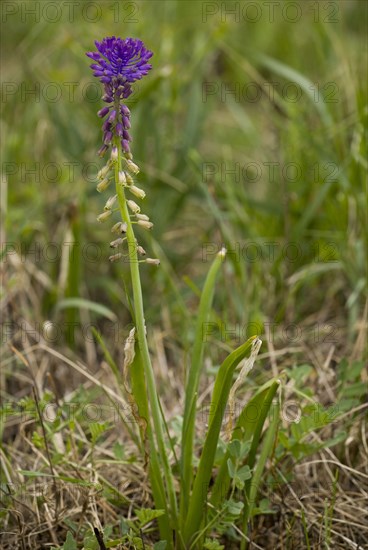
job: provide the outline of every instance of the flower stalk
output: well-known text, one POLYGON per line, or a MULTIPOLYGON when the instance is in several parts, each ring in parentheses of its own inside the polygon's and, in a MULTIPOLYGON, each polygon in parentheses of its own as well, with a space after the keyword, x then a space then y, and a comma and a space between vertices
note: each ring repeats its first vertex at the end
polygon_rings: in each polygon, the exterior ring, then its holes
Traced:
MULTIPOLYGON (((136 404, 145 418, 138 419, 142 441, 142 448, 146 449, 146 437, 149 443, 149 470, 156 507, 165 509, 167 516, 159 520, 161 535, 167 540, 168 550, 173 544, 173 531, 177 531, 178 518, 176 496, 173 477, 164 435, 164 421, 159 401, 148 347, 139 266, 142 262, 158 266, 160 260, 152 258, 138 260, 138 254, 145 255, 145 251, 139 244, 134 234, 133 223, 145 229, 150 229, 153 225, 147 216, 140 213, 140 206, 130 197, 126 197, 126 191, 139 200, 145 199, 145 192, 135 185, 134 178, 139 172, 139 167, 134 163, 130 147, 131 137, 129 131, 131 127, 130 111, 124 101, 133 93, 132 84, 146 75, 152 67, 149 61, 153 53, 145 47, 141 40, 131 38, 123 39, 112 36, 95 43, 97 51, 85 54, 93 60, 91 68, 104 87, 103 101, 107 104, 97 113, 102 120, 102 145, 98 152, 102 158, 111 146, 111 156, 105 167, 98 172, 97 192, 103 192, 108 188, 110 181, 109 173, 113 168, 116 193, 107 200, 103 213, 98 216, 98 221, 103 222, 114 213, 113 207, 117 202, 122 221, 113 224, 112 232, 119 236, 109 243, 111 248, 127 247, 127 255, 119 251, 109 257, 111 262, 119 261, 128 255, 133 295, 134 321, 136 326, 136 353, 139 357, 139 371, 144 379, 143 384, 135 384, 133 395, 136 404), (144 423, 148 424, 145 429, 141 429, 144 423)), ((133 373, 132 377, 137 378, 138 371, 133 373)))
POLYGON ((128 201, 126 198, 124 188, 120 183, 119 174, 123 168, 122 163, 123 158, 121 149, 118 138, 115 142, 118 151, 118 158, 115 167, 116 192, 118 199, 118 203, 123 223, 126 224, 126 233, 128 248, 128 253, 133 295, 134 312, 138 344, 143 363, 152 418, 153 422, 153 427, 148 420, 148 432, 154 429, 158 454, 163 469, 170 509, 171 523, 172 528, 175 529, 177 522, 177 504, 173 478, 165 443, 163 424, 163 420, 156 387, 153 369, 150 357, 146 333, 146 327, 144 313, 142 291, 140 276, 138 254, 138 246, 128 208, 128 201))

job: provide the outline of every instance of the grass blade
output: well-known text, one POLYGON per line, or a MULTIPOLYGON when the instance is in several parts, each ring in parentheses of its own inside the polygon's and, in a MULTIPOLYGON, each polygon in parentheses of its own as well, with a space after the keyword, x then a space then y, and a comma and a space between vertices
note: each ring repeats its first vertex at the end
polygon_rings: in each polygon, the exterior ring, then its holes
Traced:
POLYGON ((245 357, 250 349, 258 345, 259 341, 257 337, 252 337, 228 356, 222 364, 217 375, 213 392, 210 408, 210 418, 209 427, 207 432, 193 489, 189 504, 188 513, 183 532, 184 541, 188 545, 195 534, 200 528, 210 480, 222 422, 231 388, 233 383, 233 375, 236 368, 245 357))
POLYGON ((105 306, 96 302, 89 300, 77 297, 61 299, 56 305, 56 310, 71 308, 76 308, 78 309, 83 308, 95 312, 95 313, 105 317, 113 322, 117 320, 115 313, 105 306))
POLYGON ((315 101, 315 95, 318 90, 312 81, 291 67, 277 60, 263 54, 257 54, 256 59, 262 66, 270 70, 276 74, 299 85, 302 90, 311 101, 318 111, 323 122, 327 127, 332 125, 333 122, 329 112, 324 101, 315 101))
MULTIPOLYGON (((270 425, 266 433, 261 452, 257 465, 250 480, 246 482, 245 491, 245 501, 243 521, 243 533, 247 536, 249 518, 251 517, 252 511, 254 506, 260 483, 267 460, 270 455, 276 439, 278 428, 280 413, 280 403, 278 401, 273 412, 273 417, 270 423, 270 425)), ((245 550, 246 546, 246 539, 243 539, 241 545, 241 550, 245 550)))
MULTIPOLYGON (((276 392, 280 384, 279 380, 271 380, 263 385, 247 404, 240 415, 235 428, 232 434, 232 440, 237 439, 244 442, 252 440, 251 448, 248 457, 247 464, 252 468, 249 461, 258 446, 264 423, 276 392), (258 413, 253 420, 252 416, 255 409, 258 413)), ((230 457, 229 451, 227 451, 224 457, 212 490, 211 503, 216 509, 220 507, 229 489, 231 480, 228 471, 227 462, 230 457)))
POLYGON ((201 369, 202 369, 204 344, 203 337, 203 326, 207 321, 211 309, 215 285, 217 274, 225 256, 227 250, 223 249, 217 255, 208 273, 204 286, 200 302, 193 349, 192 359, 186 386, 186 393, 184 417, 183 421, 182 440, 181 475, 181 512, 180 517, 184 523, 185 517, 185 513, 188 508, 188 504, 192 478, 192 463, 194 439, 194 429, 196 409, 196 402, 201 369))

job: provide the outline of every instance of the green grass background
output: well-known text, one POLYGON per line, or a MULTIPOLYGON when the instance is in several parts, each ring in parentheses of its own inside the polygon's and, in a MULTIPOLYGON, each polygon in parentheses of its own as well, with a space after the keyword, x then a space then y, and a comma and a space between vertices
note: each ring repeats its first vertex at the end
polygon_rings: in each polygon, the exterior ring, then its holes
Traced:
MULTIPOLYGON (((301 423, 285 422, 270 467, 272 481, 279 478, 278 464, 289 481, 298 461, 334 444, 337 455, 345 462, 347 431, 358 452, 349 467, 364 464, 364 446, 360 440, 359 414, 349 414, 362 409, 366 391, 362 357, 366 302, 367 192, 367 45, 366 41, 367 3, 360 0, 275 2, 272 19, 268 2, 210 2, 171 0, 123 2, 92 2, 2 2, 1 65, 2 72, 1 157, 2 235, 5 268, 3 304, 10 323, 24 323, 24 333, 5 327, 5 342, 1 350, 4 368, 0 373, 5 407, 24 398, 32 403, 32 380, 48 389, 47 368, 55 379, 50 389, 62 400, 69 389, 82 404, 102 398, 96 387, 77 388, 84 379, 45 350, 29 351, 38 334, 65 357, 84 363, 103 383, 114 384, 103 365, 103 344, 120 368, 125 340, 131 327, 128 263, 109 263, 110 225, 95 221, 109 195, 96 193, 96 174, 105 162, 95 155, 101 143, 99 83, 93 78, 85 52, 94 49, 94 41, 110 35, 141 38, 154 53, 152 71, 137 86, 130 101, 134 159, 141 168, 137 181, 147 194, 142 209, 155 224, 151 233, 136 232, 149 257, 160 257, 161 267, 141 266, 148 333, 162 401, 178 451, 184 371, 193 344, 198 297, 215 252, 225 245, 229 253, 218 279, 210 325, 202 335, 212 345, 206 346, 206 389, 224 356, 257 332, 264 341, 260 359, 247 383, 254 388, 286 369, 288 380, 287 397, 305 401, 301 423), (90 301, 89 310, 65 307, 71 297, 90 301), (8 347, 10 332, 16 348, 30 358, 30 369, 8 347), (105 344, 93 340, 87 329, 91 323, 99 329, 105 344), (56 337, 47 338, 44 321, 53 320, 56 337), (327 425, 321 441, 304 437, 327 425), (328 428, 341 412, 341 434, 328 428)), ((24 444, 24 454, 16 455, 22 431, 10 424, 5 435, 6 457, 24 470, 34 471, 34 453, 24 444)), ((68 453, 53 456, 54 464, 81 469, 79 456, 71 458, 69 444, 75 431, 74 420, 62 434, 68 453)), ((106 426, 83 419, 87 433, 79 447, 92 449, 106 426)), ((127 434, 113 423, 119 433, 106 443, 107 454, 113 449, 119 459, 127 434)), ((353 476, 350 468, 341 485, 349 492, 353 476)), ((131 475, 125 467, 111 467, 110 474, 131 475)), ((32 441, 42 449, 42 438, 36 427, 32 441)), ((202 415, 196 424, 201 438, 204 430, 202 415)), ((365 535, 357 522, 356 540, 365 535)), ((314 513, 311 522, 318 526, 321 518, 314 513)), ((316 483, 322 487, 323 469, 316 483)), ((55 433, 64 427, 55 422, 55 433)))
POLYGON ((100 121, 95 114, 101 105, 85 52, 94 48, 93 41, 111 35, 140 37, 154 53, 152 72, 138 85, 131 101, 134 157, 143 170, 138 180, 147 193, 144 210, 156 224, 150 237, 140 236, 150 255, 157 255, 162 261, 161 269, 143 268, 144 289, 149 319, 160 324, 162 311, 169 305, 173 338, 188 346, 192 338, 189 320, 194 288, 201 285, 214 253, 224 242, 230 252, 223 281, 215 298, 225 327, 237 324, 252 333, 265 322, 282 323, 326 322, 343 329, 343 338, 352 343, 364 303, 366 228, 366 190, 365 125, 367 116, 366 71, 367 53, 364 38, 367 4, 359 1, 319 2, 297 2, 298 10, 288 2, 274 5, 274 18, 264 2, 206 2, 170 0, 166 1, 108 2, 60 4, 58 10, 49 2, 5 2, 3 7, 2 68, 3 79, 2 122, 2 171, 9 176, 5 241, 14 243, 51 278, 52 288, 41 292, 40 319, 60 319, 54 307, 65 297, 81 296, 110 307, 124 324, 130 321, 120 283, 121 264, 112 266, 107 262, 109 227, 95 223, 107 197, 96 194, 93 176, 104 163, 95 155, 101 140, 100 121), (79 244, 66 261, 67 278, 61 281, 62 252, 73 239, 79 244), (269 163, 276 163, 272 178, 269 163), (36 6, 36 17, 27 12, 36 6), (30 172, 36 165, 36 176, 30 172))

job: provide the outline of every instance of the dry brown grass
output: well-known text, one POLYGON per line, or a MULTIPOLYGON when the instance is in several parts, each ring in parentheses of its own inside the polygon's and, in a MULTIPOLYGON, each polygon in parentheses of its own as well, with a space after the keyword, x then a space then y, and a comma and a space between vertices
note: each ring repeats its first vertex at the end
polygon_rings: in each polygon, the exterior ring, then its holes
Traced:
MULTIPOLYGON (((25 331, 14 331, 2 349, 1 392, 3 407, 13 408, 13 413, 3 416, 3 441, 0 453, 2 475, 1 496, 1 549, 38 549, 61 545, 72 523, 78 536, 88 527, 101 529, 108 524, 118 525, 120 518, 134 519, 134 508, 151 507, 152 503, 146 468, 121 416, 115 414, 111 403, 121 411, 128 411, 127 397, 117 383, 96 345, 90 342, 76 352, 64 346, 49 346, 40 328, 42 319, 41 303, 42 291, 48 284, 47 277, 33 265, 19 261, 13 254, 2 279, 7 292, 2 302, 2 316, 9 322, 28 327, 25 331), (63 427, 53 432, 46 427, 45 411, 37 410, 48 391, 54 395, 47 410, 49 416, 77 398, 80 385, 87 393, 98 387, 99 393, 94 403, 108 411, 107 420, 113 413, 114 423, 93 446, 86 422, 62 416, 63 427), (32 412, 20 414, 19 400, 29 397, 36 404, 32 412), (124 453, 120 459, 113 450, 118 441, 123 447, 124 453), (43 472, 31 477, 24 472, 43 472)), ((257 516, 252 527, 250 548, 275 549, 325 548, 362 550, 368 547, 368 457, 366 416, 368 404, 364 402, 341 415, 329 425, 308 435, 308 442, 322 443, 343 428, 348 432, 344 441, 331 448, 323 449, 297 462, 288 455, 278 462, 270 461, 267 474, 282 479, 277 485, 263 487, 263 496, 269 499, 275 514, 257 516)), ((297 346, 278 346, 277 337, 260 358, 262 365, 274 375, 303 360, 313 366, 307 385, 314 390, 315 399, 323 405, 336 401, 336 366, 348 347, 322 343, 313 347, 307 342, 299 342, 297 346)), ((182 364, 185 358, 170 337, 170 317, 165 309, 166 333, 157 329, 153 334, 152 345, 157 376, 164 393, 164 406, 169 419, 181 414, 183 391, 180 372, 175 371, 170 357, 178 356, 177 364, 182 364)), ((362 318, 350 354, 352 360, 363 356, 366 320, 362 318)), ((300 399, 291 380, 284 386, 284 400, 300 399)), ((198 403, 206 405, 211 386, 205 387, 198 403)), ((152 536, 146 535, 143 540, 146 548, 152 547, 152 536)), ((362 370, 361 381, 367 383, 367 372, 362 370)))

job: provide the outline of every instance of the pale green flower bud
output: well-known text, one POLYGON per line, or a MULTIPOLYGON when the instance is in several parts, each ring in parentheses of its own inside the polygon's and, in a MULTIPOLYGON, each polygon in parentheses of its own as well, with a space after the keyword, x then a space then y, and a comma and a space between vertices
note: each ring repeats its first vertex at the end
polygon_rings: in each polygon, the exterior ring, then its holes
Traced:
POLYGON ((97 221, 102 222, 103 222, 109 218, 111 216, 112 212, 113 211, 109 210, 104 212, 97 217, 97 221))
POLYGON ((144 199, 146 195, 146 193, 141 189, 134 185, 129 187, 129 190, 132 194, 141 199, 144 199))
POLYGON ((108 185, 110 184, 110 180, 106 178, 105 178, 99 183, 98 184, 96 188, 98 192, 101 192, 107 189, 108 185))
POLYGON ((149 221, 143 220, 138 220, 137 224, 146 229, 149 230, 153 227, 153 223, 149 221))
POLYGON ((110 169, 110 167, 107 163, 102 169, 100 169, 97 175, 97 179, 103 180, 106 176, 108 173, 110 169))
POLYGON ((114 233, 120 234, 118 233, 122 232, 120 231, 120 227, 122 223, 123 222, 118 222, 111 228, 111 232, 114 233))
POLYGON ((121 245, 124 241, 126 239, 121 238, 119 238, 111 242, 110 243, 110 247, 112 248, 116 248, 121 245))
POLYGON ((127 224, 124 222, 118 222, 112 227, 111 232, 114 233, 119 234, 123 233, 126 233, 127 229, 127 224))
POLYGON ((111 210, 112 207, 116 201, 117 197, 117 194, 115 194, 115 195, 109 198, 106 203, 104 207, 104 210, 111 210))
POLYGON ((119 184, 124 185, 126 185, 127 181, 125 172, 123 171, 119 171, 119 176, 118 178, 119 184))
POLYGON ((136 215, 137 219, 147 221, 149 221, 149 217, 147 215, 143 214, 138 214, 136 215))
POLYGON ((128 206, 132 212, 136 214, 140 212, 140 208, 134 201, 130 200, 128 200, 127 203, 128 206))
POLYGON ((160 260, 158 259, 147 258, 145 261, 147 263, 152 265, 156 265, 156 266, 160 265, 160 260))
POLYGON ((122 253, 119 253, 115 254, 109 257, 109 261, 112 262, 113 262, 117 261, 123 257, 123 254, 122 253))
POLYGON ((129 173, 125 173, 126 177, 126 184, 129 186, 134 185, 134 180, 130 174, 129 173))
POLYGON ((131 173, 135 175, 139 173, 140 169, 139 168, 135 163, 128 159, 126 162, 128 169, 131 173))
POLYGON ((144 256, 145 254, 146 256, 146 251, 144 250, 142 246, 138 245, 137 250, 139 254, 144 256))

